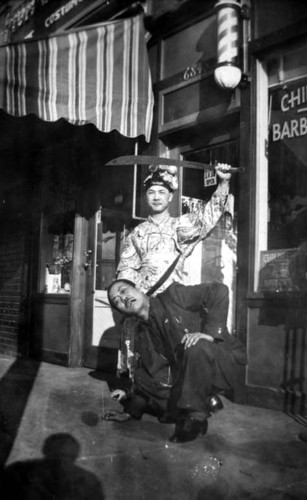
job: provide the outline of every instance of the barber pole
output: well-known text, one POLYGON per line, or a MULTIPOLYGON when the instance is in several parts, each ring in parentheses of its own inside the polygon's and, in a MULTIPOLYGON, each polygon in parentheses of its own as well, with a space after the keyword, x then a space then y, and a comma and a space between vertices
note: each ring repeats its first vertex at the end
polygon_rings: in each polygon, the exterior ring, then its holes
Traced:
POLYGON ((241 7, 240 3, 234 0, 220 0, 216 3, 215 8, 217 15, 217 63, 215 71, 215 80, 223 89, 232 89, 237 86, 241 79, 241 70, 239 66, 239 44, 240 22, 240 15, 241 7))

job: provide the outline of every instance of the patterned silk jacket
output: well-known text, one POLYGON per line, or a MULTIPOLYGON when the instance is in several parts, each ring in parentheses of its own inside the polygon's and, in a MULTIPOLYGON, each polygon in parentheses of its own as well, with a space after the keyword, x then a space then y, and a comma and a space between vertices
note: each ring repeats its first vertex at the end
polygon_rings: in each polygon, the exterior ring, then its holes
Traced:
POLYGON ((228 193, 228 183, 220 183, 209 201, 205 206, 201 214, 189 213, 175 218, 166 213, 164 218, 157 223, 150 215, 145 222, 138 225, 127 237, 122 250, 120 262, 117 269, 117 278, 127 279, 135 283, 137 287, 146 293, 160 278, 180 253, 181 257, 174 271, 158 290, 159 294, 173 282, 186 283, 187 274, 184 268, 184 262, 187 256, 191 254, 196 244, 200 239, 204 239, 217 223, 225 209, 228 193))

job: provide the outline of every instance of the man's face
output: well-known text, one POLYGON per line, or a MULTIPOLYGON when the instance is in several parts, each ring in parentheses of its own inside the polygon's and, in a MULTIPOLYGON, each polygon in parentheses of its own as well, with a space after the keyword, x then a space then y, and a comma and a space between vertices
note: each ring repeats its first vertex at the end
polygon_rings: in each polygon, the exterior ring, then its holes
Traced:
POLYGON ((170 203, 173 197, 173 193, 170 192, 166 187, 159 185, 153 185, 147 190, 146 195, 148 205, 153 213, 162 213, 167 210, 170 203))
POLYGON ((139 315, 140 311, 144 308, 145 302, 145 295, 139 290, 128 284, 120 281, 114 284, 111 289, 109 295, 110 303, 117 309, 121 312, 128 315, 139 315))

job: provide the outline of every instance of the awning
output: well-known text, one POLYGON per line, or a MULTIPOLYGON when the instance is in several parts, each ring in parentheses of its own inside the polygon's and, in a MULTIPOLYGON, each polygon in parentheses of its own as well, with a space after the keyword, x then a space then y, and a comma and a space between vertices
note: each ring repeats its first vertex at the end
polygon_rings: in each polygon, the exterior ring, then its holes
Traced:
POLYGON ((13 116, 24 116, 31 113, 46 121, 55 121, 62 117, 71 123, 79 125, 92 122, 102 133, 117 129, 123 136, 132 137, 143 135, 148 143, 150 138, 153 110, 153 93, 143 23, 143 16, 138 16, 133 18, 107 23, 39 40, 27 40, 23 42, 0 47, 0 107, 13 116))

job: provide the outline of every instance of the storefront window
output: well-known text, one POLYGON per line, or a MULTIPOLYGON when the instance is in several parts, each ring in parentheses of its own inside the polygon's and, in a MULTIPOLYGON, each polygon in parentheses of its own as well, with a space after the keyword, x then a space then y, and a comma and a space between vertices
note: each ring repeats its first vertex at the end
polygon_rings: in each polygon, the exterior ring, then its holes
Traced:
POLYGON ((126 237, 131 229, 127 228, 124 223, 120 223, 120 213, 113 212, 112 218, 109 211, 109 221, 102 217, 107 215, 104 214, 101 208, 96 215, 96 255, 94 256, 95 260, 95 291, 105 291, 107 289, 114 279, 122 248, 126 237))
POLYGON ((66 294, 71 292, 73 259, 74 241, 73 227, 74 223, 74 216, 62 217, 51 221, 50 217, 43 215, 41 225, 41 234, 40 257, 41 262, 40 291, 45 293, 60 294, 58 293, 66 294))
POLYGON ((52 252, 50 260, 46 265, 46 270, 45 289, 46 293, 70 293, 71 289, 72 262, 73 254, 73 248, 74 236, 70 233, 60 234, 56 234, 52 235, 52 252))
POLYGON ((260 290, 283 291, 298 291, 307 288, 307 150, 306 146, 307 134, 307 78, 306 45, 271 57, 267 62, 268 80, 268 198, 267 221, 267 250, 262 250, 260 258, 260 279, 259 286, 260 290))
POLYGON ((95 290, 106 290, 113 280, 116 273, 116 253, 117 233, 109 231, 103 232, 103 222, 99 215, 99 220, 97 224, 97 239, 96 246, 97 250, 96 265, 96 281, 95 290))

